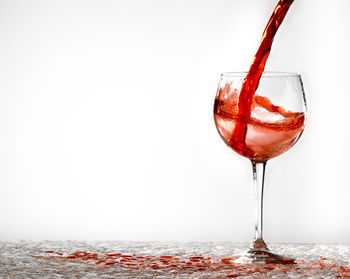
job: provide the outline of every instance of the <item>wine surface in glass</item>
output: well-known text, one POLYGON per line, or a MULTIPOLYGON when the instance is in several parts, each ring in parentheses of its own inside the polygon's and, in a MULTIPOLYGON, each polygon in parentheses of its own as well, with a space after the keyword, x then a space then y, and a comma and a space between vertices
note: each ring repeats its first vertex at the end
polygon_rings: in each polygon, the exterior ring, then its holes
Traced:
POLYGON ((282 107, 273 105, 268 98, 257 95, 254 96, 251 107, 251 113, 249 119, 243 118, 239 115, 239 90, 231 88, 231 84, 226 84, 225 87, 219 89, 218 93, 215 100, 214 111, 214 120, 219 133, 225 142, 229 146, 238 153, 254 161, 266 161, 283 153, 293 146, 300 136, 304 128, 305 116, 303 112, 291 112, 286 110, 282 107), (247 126, 244 144, 240 142, 231 140, 238 124, 242 124, 247 126))

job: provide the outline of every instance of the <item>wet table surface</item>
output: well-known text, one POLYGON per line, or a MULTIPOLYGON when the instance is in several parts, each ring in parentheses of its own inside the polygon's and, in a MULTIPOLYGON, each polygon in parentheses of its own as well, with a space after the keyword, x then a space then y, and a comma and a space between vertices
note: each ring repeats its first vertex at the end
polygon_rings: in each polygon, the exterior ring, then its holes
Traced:
POLYGON ((145 242, 119 242, 115 241, 103 242, 53 241, 35 242, 31 241, 18 241, 14 242, 0 242, 0 278, 350 278, 350 246, 346 245, 296 244, 268 244, 273 252, 296 258, 298 264, 288 265, 263 265, 239 264, 234 262, 235 257, 244 253, 249 245, 242 243, 193 242, 189 243, 145 242))

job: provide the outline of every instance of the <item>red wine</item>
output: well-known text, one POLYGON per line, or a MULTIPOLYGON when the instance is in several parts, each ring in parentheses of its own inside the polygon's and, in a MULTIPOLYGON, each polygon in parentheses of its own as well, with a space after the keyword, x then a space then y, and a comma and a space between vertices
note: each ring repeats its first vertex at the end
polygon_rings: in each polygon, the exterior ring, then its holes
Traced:
POLYGON ((253 62, 247 75, 242 85, 240 92, 238 104, 238 117, 235 121, 235 128, 229 140, 229 145, 241 151, 238 153, 246 153, 247 149, 246 142, 246 138, 248 126, 250 119, 251 109, 256 89, 258 87, 260 78, 264 70, 266 62, 270 53, 273 40, 275 35, 287 12, 294 0, 280 0, 273 12, 264 31, 260 45, 255 55, 253 62))
POLYGON ((61 262, 66 265, 71 262, 85 269, 92 269, 100 274, 103 270, 108 274, 116 273, 122 270, 129 270, 135 274, 137 273, 139 278, 143 276, 148 278, 152 275, 156 277, 164 274, 164 277, 170 273, 191 277, 196 274, 198 278, 202 275, 206 277, 210 273, 212 278, 228 278, 261 277, 266 278, 271 271, 271 276, 278 274, 285 274, 285 277, 294 277, 294 274, 300 275, 304 274, 303 278, 320 275, 322 279, 327 273, 332 274, 334 278, 350 277, 350 267, 343 266, 326 258, 321 258, 316 261, 298 261, 297 265, 284 265, 268 264, 260 265, 236 263, 237 257, 229 256, 207 256, 203 255, 182 256, 164 255, 160 256, 140 254, 105 253, 96 253, 81 251, 77 251, 70 254, 49 250, 45 252, 47 256, 30 256, 38 259, 48 261, 52 260, 53 264, 56 265, 61 262), (106 269, 108 267, 113 269, 106 269))
POLYGON ((233 149, 240 154, 252 160, 261 161, 265 161, 281 154, 293 146, 300 136, 304 128, 305 115, 301 112, 293 112, 287 111, 282 107, 273 105, 268 98, 257 95, 255 95, 252 102, 250 115, 249 119, 246 123, 246 128, 244 146, 235 144, 231 139, 235 131, 238 124, 242 122, 239 115, 239 89, 232 89, 229 83, 225 87, 220 89, 217 95, 214 107, 214 117, 217 129, 225 142, 233 149))

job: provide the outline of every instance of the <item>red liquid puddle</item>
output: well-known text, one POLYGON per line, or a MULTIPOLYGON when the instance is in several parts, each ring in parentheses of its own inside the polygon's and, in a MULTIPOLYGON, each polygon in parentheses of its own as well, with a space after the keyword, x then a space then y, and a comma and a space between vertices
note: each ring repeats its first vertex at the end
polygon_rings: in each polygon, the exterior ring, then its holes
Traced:
POLYGON ((289 272, 297 272, 309 277, 310 273, 316 272, 319 274, 326 271, 330 271, 334 274, 335 278, 350 278, 350 267, 343 266, 321 257, 318 261, 310 262, 301 261, 293 265, 269 264, 262 265, 250 264, 244 264, 234 263, 235 257, 212 257, 197 255, 186 257, 172 256, 168 255, 160 256, 130 255, 118 253, 112 253, 100 254, 82 251, 78 251, 66 256, 59 252, 51 251, 44 252, 51 254, 56 258, 64 260, 72 260, 81 261, 102 266, 112 266, 143 271, 145 272, 155 270, 186 272, 225 272, 225 278, 233 278, 240 277, 263 274, 267 274, 270 272, 284 273, 287 277, 289 272))
POLYGON ((275 9, 264 31, 260 45, 255 55, 253 62, 247 75, 243 83, 240 93, 238 105, 238 112, 239 118, 237 119, 235 129, 229 141, 229 145, 235 147, 235 150, 238 149, 240 154, 247 154, 250 158, 249 149, 247 147, 245 142, 248 124, 250 118, 251 108, 256 90, 258 87, 260 78, 264 70, 266 62, 270 54, 272 43, 276 33, 284 18, 289 8, 294 0, 280 0, 275 9))

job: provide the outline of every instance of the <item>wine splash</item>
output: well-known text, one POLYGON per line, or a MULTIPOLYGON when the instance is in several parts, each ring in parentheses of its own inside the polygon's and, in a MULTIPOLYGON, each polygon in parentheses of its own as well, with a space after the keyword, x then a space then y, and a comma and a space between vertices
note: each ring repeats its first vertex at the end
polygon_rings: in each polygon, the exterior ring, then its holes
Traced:
POLYGON ((243 156, 256 161, 266 161, 283 153, 293 146, 302 133, 304 126, 305 116, 303 112, 291 112, 286 110, 282 107, 273 105, 268 98, 257 95, 253 98, 250 114, 250 118, 247 124, 247 129, 245 136, 244 146, 234 144, 230 141, 237 125, 241 120, 238 114, 239 93, 239 89, 233 89, 230 84, 226 84, 223 88, 220 88, 216 98, 214 109, 215 112, 214 117, 218 131, 222 138, 230 147, 243 156))
POLYGON ((269 56, 274 37, 286 14, 294 0, 280 0, 268 22, 263 34, 260 45, 256 53, 252 64, 242 86, 239 97, 238 108, 238 117, 236 121, 235 129, 230 140, 229 145, 234 146, 242 151, 247 149, 245 140, 246 138, 248 123, 250 119, 251 109, 256 89, 258 88, 260 78, 264 70, 266 62, 269 56))

